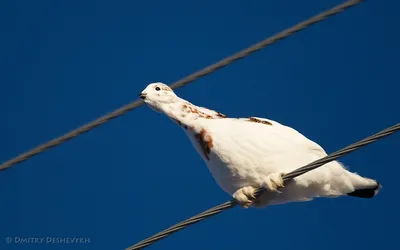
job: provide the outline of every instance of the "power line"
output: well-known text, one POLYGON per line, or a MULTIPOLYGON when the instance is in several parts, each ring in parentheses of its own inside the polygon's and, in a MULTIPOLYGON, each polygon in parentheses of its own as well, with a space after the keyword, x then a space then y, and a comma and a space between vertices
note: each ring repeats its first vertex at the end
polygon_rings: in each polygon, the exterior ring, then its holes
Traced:
MULTIPOLYGON (((247 48, 239 52, 205 68, 190 75, 172 84, 170 88, 175 89, 184 86, 200 78, 226 66, 259 50, 291 35, 311 25, 321 21, 346 9, 364 1, 362 0, 349 0, 331 9, 321 13, 313 17, 279 33, 247 48)), ((5 162, 0 167, 0 171, 9 168, 51 148, 59 145, 69 140, 97 127, 134 109, 142 105, 143 101, 139 99, 97 119, 63 135, 36 147, 5 162)))
MULTIPOLYGON (((287 174, 283 177, 284 181, 286 182, 307 172, 317 168, 344 155, 354 151, 360 148, 392 134, 400 130, 400 123, 381 131, 358 142, 352 144, 327 156, 320 159, 304 166, 294 171, 287 174)), ((135 250, 142 249, 166 237, 191 225, 201 221, 207 218, 220 213, 228 209, 233 207, 238 204, 236 200, 233 199, 210 209, 204 212, 185 220, 158 233, 146 239, 141 241, 134 245, 130 247, 126 248, 126 250, 135 250)), ((256 192, 256 197, 258 197, 264 190, 260 187, 256 192)))

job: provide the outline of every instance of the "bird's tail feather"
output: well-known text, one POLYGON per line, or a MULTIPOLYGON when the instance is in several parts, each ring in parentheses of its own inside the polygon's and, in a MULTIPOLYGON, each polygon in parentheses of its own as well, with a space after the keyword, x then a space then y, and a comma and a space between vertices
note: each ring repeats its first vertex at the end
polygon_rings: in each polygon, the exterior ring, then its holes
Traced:
POLYGON ((377 181, 372 179, 362 177, 356 174, 351 173, 351 178, 353 185, 355 189, 353 192, 347 193, 347 195, 355 197, 364 198, 372 198, 377 195, 378 191, 382 188, 381 184, 377 181))
POLYGON ((378 192, 381 187, 381 186, 378 182, 377 185, 375 188, 359 189, 356 190, 352 192, 347 194, 347 195, 355 197, 364 198, 373 198, 378 192))

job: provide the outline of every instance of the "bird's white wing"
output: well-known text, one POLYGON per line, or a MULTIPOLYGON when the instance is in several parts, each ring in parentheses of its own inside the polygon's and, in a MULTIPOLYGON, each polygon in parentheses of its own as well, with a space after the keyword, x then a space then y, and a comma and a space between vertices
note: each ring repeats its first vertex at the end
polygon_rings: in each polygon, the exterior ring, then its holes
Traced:
MULTIPOLYGON (((321 158, 327 155, 327 154, 323 148, 319 145, 313 141, 309 139, 300 133, 296 130, 290 127, 283 125, 278 122, 269 119, 257 117, 252 117, 259 120, 264 121, 271 123, 274 128, 274 133, 276 133, 288 139, 293 143, 295 143, 302 147, 306 148, 306 149, 311 151, 315 154, 321 157, 321 158)), ((246 121, 249 119, 247 118, 240 118, 240 120, 246 121)))
POLYGON ((326 155, 325 151, 317 144, 313 142, 295 130, 271 120, 263 119, 267 123, 251 120, 248 118, 227 118, 225 119, 212 119, 204 121, 204 128, 213 142, 213 146, 211 150, 217 157, 219 161, 245 172, 252 172, 255 168, 266 174, 273 172, 282 171, 288 172, 296 169, 301 166, 309 163, 326 155))

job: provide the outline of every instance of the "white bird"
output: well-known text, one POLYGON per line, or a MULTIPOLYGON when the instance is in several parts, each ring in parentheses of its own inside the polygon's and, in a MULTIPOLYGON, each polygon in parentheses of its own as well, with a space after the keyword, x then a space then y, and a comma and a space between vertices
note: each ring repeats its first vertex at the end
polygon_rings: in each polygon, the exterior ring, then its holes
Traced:
POLYGON ((362 177, 345 169, 338 161, 333 161, 321 167, 306 173, 284 184, 281 176, 327 155, 323 148, 293 129, 271 120, 257 117, 243 118, 229 118, 218 112, 203 107, 199 107, 177 96, 170 87, 162 83, 158 82, 150 84, 141 92, 140 96, 151 109, 166 115, 184 129, 197 151, 204 160, 218 185, 226 192, 237 200, 239 204, 246 208, 252 206, 257 207, 303 201, 308 201, 318 197, 337 197, 346 195, 364 198, 373 198, 382 186, 375 180, 362 177), (267 190, 257 200, 254 196, 254 191, 261 186, 267 190))

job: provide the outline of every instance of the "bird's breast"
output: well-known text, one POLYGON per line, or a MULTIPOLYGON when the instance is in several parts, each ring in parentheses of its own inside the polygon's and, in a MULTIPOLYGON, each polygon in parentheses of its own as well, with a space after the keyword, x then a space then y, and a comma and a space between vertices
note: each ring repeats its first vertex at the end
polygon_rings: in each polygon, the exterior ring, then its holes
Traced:
POLYGON ((186 131, 192 143, 196 150, 205 162, 214 178, 221 188, 228 193, 231 194, 241 187, 248 185, 256 185, 261 182, 260 173, 265 172, 265 168, 261 167, 262 162, 266 162, 259 157, 255 155, 262 153, 251 141, 245 139, 230 131, 229 127, 223 128, 212 126, 203 126, 193 130, 186 131))

